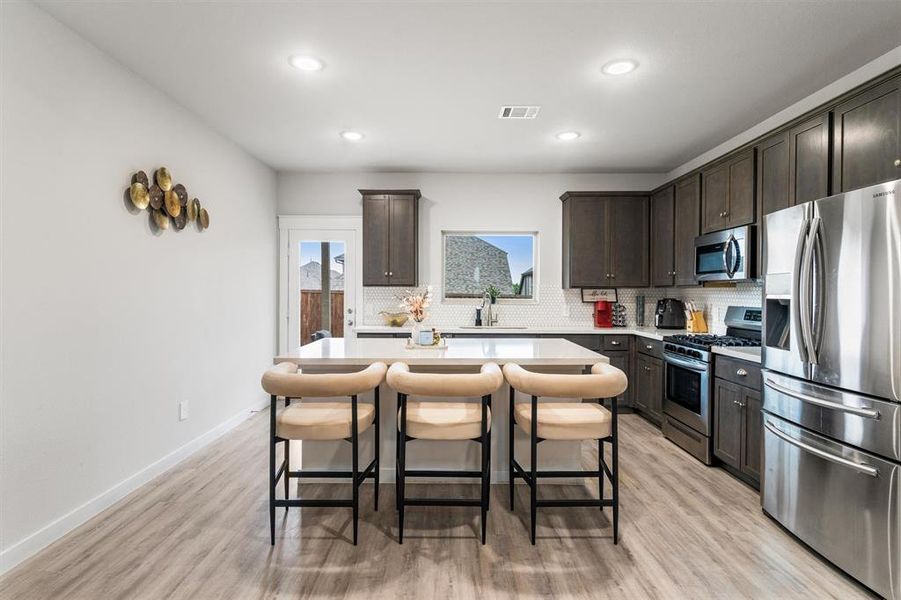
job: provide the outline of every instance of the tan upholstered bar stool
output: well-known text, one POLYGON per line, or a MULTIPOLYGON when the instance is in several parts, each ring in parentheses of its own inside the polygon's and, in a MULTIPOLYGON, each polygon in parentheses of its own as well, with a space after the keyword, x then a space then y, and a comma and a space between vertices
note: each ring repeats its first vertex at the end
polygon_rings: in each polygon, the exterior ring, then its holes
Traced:
POLYGON ((357 543, 359 505, 359 487, 366 478, 374 478, 374 509, 378 510, 379 460, 379 386, 384 379, 387 369, 384 363, 375 363, 359 372, 336 374, 302 374, 295 363, 285 362, 272 367, 262 376, 262 388, 271 395, 270 414, 270 535, 273 546, 275 539, 275 507, 349 507, 353 509, 353 544, 357 543), (352 443, 352 471, 328 471, 290 470, 290 440, 343 440, 352 443), (352 483, 352 499, 290 499, 289 484, 291 478, 311 478, 350 478, 352 483), (374 459, 361 473, 358 467, 359 435, 372 426, 374 434, 374 459), (291 404, 292 399, 300 399, 304 397, 350 398, 350 402, 302 402, 291 404), (284 443, 284 460, 276 472, 276 443, 284 443), (358 403, 358 394, 374 391, 373 403, 358 403), (276 485, 283 475, 285 499, 276 500, 276 485), (277 400, 283 396, 285 409, 277 413, 277 400))
POLYGON ((620 370, 606 363, 594 364, 590 374, 578 375, 537 373, 528 371, 518 365, 510 363, 505 365, 503 371, 510 386, 509 452, 510 456, 510 506, 514 510, 514 480, 518 477, 525 480, 531 491, 531 520, 530 533, 531 543, 535 545, 537 508, 543 506, 576 506, 613 507, 613 544, 618 543, 618 517, 619 513, 617 409, 615 398, 627 389, 627 376, 620 370), (537 471, 537 445, 543 440, 597 440, 599 458, 598 471, 537 471), (580 477, 597 476, 599 484, 599 500, 537 500, 537 479, 544 477, 580 477), (514 422, 530 436, 530 468, 527 473, 514 458, 514 422), (557 397, 580 399, 598 399, 598 404, 578 402, 539 402, 539 397, 557 397), (613 465, 606 465, 603 447, 604 442, 611 444, 613 465), (604 499, 604 475, 611 479, 612 499, 604 499), (515 403, 515 395, 517 391, 531 396, 531 402, 515 403), (603 406, 604 399, 610 399, 611 411, 603 406))
POLYGON ((398 402, 397 473, 397 505, 399 530, 398 541, 403 544, 405 506, 481 506, 481 543, 486 542, 486 514, 488 510, 490 478, 490 458, 491 396, 503 383, 503 374, 495 363, 484 364, 478 374, 452 374, 412 373, 405 363, 394 363, 388 371, 387 382, 397 392, 398 402), (481 444, 481 469, 476 471, 408 469, 406 465, 406 445, 409 440, 472 440, 481 444), (405 479, 407 475, 421 477, 468 477, 481 478, 481 499, 437 498, 405 498, 405 479), (481 403, 470 402, 408 401, 410 395, 421 397, 481 397, 481 403))

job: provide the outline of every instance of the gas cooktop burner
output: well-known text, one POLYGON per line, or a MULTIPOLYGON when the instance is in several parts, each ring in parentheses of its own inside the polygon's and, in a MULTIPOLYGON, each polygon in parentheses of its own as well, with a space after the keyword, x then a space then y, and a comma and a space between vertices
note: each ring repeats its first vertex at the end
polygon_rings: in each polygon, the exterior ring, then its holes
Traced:
POLYGON ((709 350, 712 346, 743 347, 759 347, 761 344, 760 340, 728 335, 696 334, 678 334, 664 337, 664 341, 700 349, 709 350))

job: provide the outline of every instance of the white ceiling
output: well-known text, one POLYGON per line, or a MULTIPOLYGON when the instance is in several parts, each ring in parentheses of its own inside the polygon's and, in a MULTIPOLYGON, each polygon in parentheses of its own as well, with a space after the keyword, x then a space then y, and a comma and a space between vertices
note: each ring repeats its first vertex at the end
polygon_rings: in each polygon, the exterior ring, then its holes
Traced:
POLYGON ((280 170, 327 171, 661 172, 670 170, 820 88, 901 43, 901 4, 896 0, 857 2, 656 2, 553 3, 449 2, 435 3, 149 2, 43 2, 39 5, 268 164, 280 170), (541 104, 541 113, 535 121, 501 121, 496 117, 501 103, 541 104), (616 79, 600 74, 600 65, 615 57, 633 57, 642 64, 636 72, 616 79), (293 53, 313 53, 329 65, 321 73, 305 74, 291 68, 286 60, 293 53), (583 138, 567 144, 554 139, 555 132, 578 129, 583 138), (355 144, 338 138, 345 128, 363 131, 366 140, 355 144))

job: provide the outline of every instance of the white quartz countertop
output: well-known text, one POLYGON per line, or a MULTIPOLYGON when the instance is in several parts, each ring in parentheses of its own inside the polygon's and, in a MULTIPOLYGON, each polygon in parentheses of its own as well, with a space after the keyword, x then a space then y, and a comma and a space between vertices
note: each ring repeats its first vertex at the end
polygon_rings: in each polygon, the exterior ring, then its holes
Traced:
POLYGON ((502 365, 510 361, 523 365, 564 366, 586 366, 601 362, 609 362, 607 357, 563 339, 543 338, 530 338, 525 336, 514 338, 479 338, 447 339, 447 349, 407 349, 405 339, 393 338, 325 338, 300 347, 296 351, 276 356, 274 362, 294 362, 300 365, 327 366, 367 365, 379 361, 389 364, 400 361, 411 365, 448 366, 466 366, 481 365, 487 362, 495 362, 502 365))
POLYGON ((760 347, 730 347, 714 346, 712 350, 716 354, 718 354, 752 362, 759 364, 762 362, 760 347))
MULTIPOLYGON (((456 326, 436 327, 439 331, 445 333, 456 333, 479 334, 489 337, 493 334, 514 334, 526 337, 531 335, 568 334, 572 335, 583 334, 603 335, 607 334, 634 335, 652 339, 661 340, 664 336, 688 333, 683 329, 657 329, 653 327, 627 327, 599 328, 588 326, 527 327, 505 327, 501 326, 487 327, 474 327, 456 326)), ((409 333, 411 329, 409 326, 400 327, 380 326, 359 326, 354 330, 358 333, 409 333)), ((431 327, 427 322, 426 326, 431 327)))

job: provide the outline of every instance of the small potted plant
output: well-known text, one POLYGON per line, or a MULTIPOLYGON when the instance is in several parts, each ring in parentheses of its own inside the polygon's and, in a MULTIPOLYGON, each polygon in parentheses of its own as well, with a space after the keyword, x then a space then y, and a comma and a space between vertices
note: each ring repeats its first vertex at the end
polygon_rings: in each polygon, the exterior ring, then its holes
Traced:
POLYGON ((491 304, 496 304, 497 300, 501 293, 500 289, 494 285, 490 285, 486 288, 486 292, 490 299, 491 304))
MULTIPOLYGON (((400 298, 401 302, 400 307, 410 314, 413 322, 411 338, 414 343, 420 343, 420 333, 422 330, 422 323, 427 316, 426 309, 430 306, 432 299, 432 286, 428 285, 424 291, 408 290, 400 298)), ((427 331, 429 338, 431 340, 431 331, 427 331)), ((430 342, 427 339, 425 346, 430 342)))

